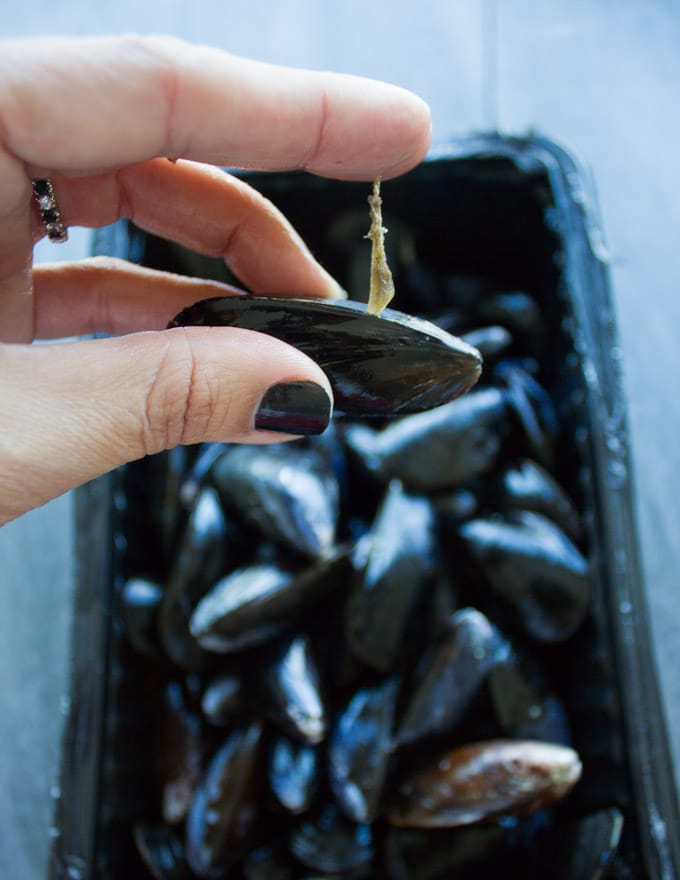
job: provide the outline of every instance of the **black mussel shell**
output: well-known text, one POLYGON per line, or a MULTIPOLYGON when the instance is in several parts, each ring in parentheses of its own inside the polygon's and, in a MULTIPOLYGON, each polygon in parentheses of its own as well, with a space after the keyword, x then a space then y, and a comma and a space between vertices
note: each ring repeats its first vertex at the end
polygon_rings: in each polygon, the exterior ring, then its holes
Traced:
POLYGON ((321 689, 321 674, 308 637, 304 635, 298 635, 285 644, 274 657, 259 673, 256 683, 254 700, 261 714, 269 720, 283 732, 304 743, 315 745, 326 739, 328 727, 327 711, 321 689))
POLYGON ((345 435, 347 444, 354 454, 363 458, 366 467, 381 480, 399 479, 409 491, 428 493, 457 487, 475 480, 490 471, 496 463, 508 428, 506 393, 499 388, 486 387, 475 390, 467 396, 427 412, 410 415, 392 422, 378 431, 360 422, 350 425, 345 435))
POLYGON ((343 550, 325 560, 315 563, 293 574, 274 564, 253 565, 236 569, 221 579, 196 607, 190 622, 190 632, 205 649, 219 653, 233 653, 247 647, 268 641, 292 627, 297 621, 303 609, 324 597, 340 585, 346 563, 347 552, 343 550))
POLYGON ((154 766, 161 788, 162 814, 165 821, 172 824, 183 821, 191 806, 195 791, 200 782, 208 744, 204 734, 201 716, 189 706, 185 691, 179 682, 171 681, 165 688, 158 718, 156 748, 154 752, 154 766))
POLYGON ((291 581, 291 575, 275 565, 254 565, 237 569, 224 577, 215 586, 198 604, 191 618, 190 629, 192 636, 207 650, 222 653, 234 652, 270 639, 279 632, 282 624, 275 614, 268 614, 268 606, 276 602, 277 597, 291 581))
POLYGON ((290 856, 285 852, 281 852, 278 847, 263 846, 251 852, 243 861, 242 869, 244 880, 292 880, 296 877, 290 856))
POLYGON ((590 577, 588 561, 557 526, 545 517, 528 511, 509 513, 504 519, 493 517, 470 520, 462 525, 460 532, 470 551, 480 566, 493 593, 511 609, 519 625, 536 640, 548 642, 564 641, 576 632, 583 622, 589 609, 590 577))
POLYGON ((555 880, 601 880, 608 877, 617 853, 623 832, 624 820, 622 812, 615 806, 560 824, 550 832, 535 850, 536 862, 533 867, 539 872, 535 876, 548 875, 555 880))
POLYGON ((565 708, 555 695, 537 687, 523 671, 514 657, 507 662, 496 665, 489 672, 487 681, 490 698, 496 718, 504 733, 513 738, 537 740, 570 746, 571 738, 565 708))
POLYGON ((389 679, 376 687, 362 689, 355 693, 338 719, 330 739, 328 753, 330 783, 337 802, 348 817, 356 822, 371 822, 376 818, 385 781, 391 752, 394 717, 399 686, 398 679, 389 679))
POLYGON ((512 336, 506 328, 496 325, 492 325, 476 328, 469 331, 462 336, 463 340, 473 347, 477 349, 485 360, 491 358, 496 357, 503 353, 511 346, 513 341, 512 336))
POLYGON ((454 613, 450 620, 448 629, 432 647, 421 663, 396 735, 396 741, 401 746, 427 740, 434 736, 452 731, 461 720, 482 687, 490 670, 498 663, 507 661, 511 648, 497 628, 480 612, 473 608, 464 608, 454 613))
POLYGON ((431 504, 425 497, 407 495, 398 481, 391 481, 372 528, 360 541, 355 557, 357 572, 345 611, 345 621, 348 643, 357 657, 376 670, 387 674, 408 647, 407 634, 416 610, 428 591, 436 560, 435 518, 431 504))
POLYGON ((207 683, 201 696, 201 709, 205 718, 212 724, 218 726, 226 726, 230 724, 241 707, 244 699, 244 683, 241 677, 235 674, 225 673, 215 677, 207 683))
POLYGON ((195 605, 227 568, 233 559, 236 542, 233 528, 224 516, 217 493, 213 487, 204 487, 195 498, 186 526, 179 540, 177 553, 169 573, 160 608, 159 623, 162 644, 169 658, 183 669, 193 672, 202 672, 209 664, 209 659, 189 632, 189 621, 195 605))
POLYGON ((216 461, 211 471, 211 477, 227 508, 235 511, 264 537, 280 546, 314 559, 328 555, 334 545, 339 514, 339 491, 337 479, 324 455, 317 449, 301 449, 290 444, 275 444, 270 446, 246 445, 229 447, 216 461))
POLYGON ((321 777, 321 763, 318 749, 309 744, 296 742, 282 736, 276 739, 272 745, 269 756, 269 781, 271 789, 278 802, 291 814, 296 815, 303 813, 310 808, 319 789, 321 777))
POLYGON ((508 291, 481 298, 476 303, 479 319, 501 324, 515 334, 521 335, 525 341, 533 349, 540 348, 544 344, 546 336, 546 328, 544 318, 540 306, 532 296, 523 291, 508 291))
POLYGON ((564 488, 553 476, 540 465, 530 459, 522 459, 502 470, 497 479, 498 504, 504 509, 517 509, 530 510, 548 517, 567 533, 572 540, 579 541, 582 529, 578 511, 564 488))
POLYGON ((299 861, 307 867, 318 871, 344 875, 354 869, 367 865, 372 860, 374 853, 371 825, 350 823, 335 806, 326 806, 315 820, 304 821, 293 833, 290 840, 290 849, 299 861))
POLYGON ((322 300, 240 296, 203 300, 184 310, 170 322, 170 327, 193 325, 210 326, 232 326, 261 332, 277 337, 307 353, 326 373, 333 388, 336 412, 351 416, 388 416, 417 412, 439 406, 462 394, 475 384, 481 372, 481 357, 476 349, 428 322, 386 308, 379 316, 367 314, 365 305, 353 301, 333 302, 322 300))
POLYGON ((260 798, 259 771, 262 734, 262 727, 254 722, 249 728, 235 731, 214 756, 196 793, 186 824, 186 847, 187 859, 194 874, 201 878, 221 877, 232 862, 239 858, 256 830, 260 798))
POLYGON ((465 880, 479 880, 491 877, 501 876, 501 860, 505 854, 504 848, 506 829, 496 825, 481 827, 476 826, 453 829, 434 829, 390 828, 385 835, 384 848, 384 863, 389 880, 465 880), (496 868, 500 873, 493 873, 496 868))
POLYGON ((154 880, 190 880, 191 875, 185 858, 182 840, 170 826, 161 824, 152 824, 140 823, 133 828, 133 835, 136 846, 145 864, 154 880))
POLYGON ((555 454, 555 443, 559 430, 559 423, 552 399, 547 391, 521 363, 510 360, 499 363, 493 371, 493 380, 506 390, 506 399, 518 425, 521 446, 526 449, 529 456, 538 461, 548 470, 552 470, 555 454))

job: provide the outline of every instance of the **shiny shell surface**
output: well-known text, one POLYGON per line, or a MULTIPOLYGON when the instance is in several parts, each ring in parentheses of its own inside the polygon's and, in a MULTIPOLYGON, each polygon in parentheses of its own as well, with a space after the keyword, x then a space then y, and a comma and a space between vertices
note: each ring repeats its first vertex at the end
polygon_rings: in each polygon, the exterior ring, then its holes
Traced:
POLYGON ((481 356, 475 348, 427 321, 386 308, 379 316, 368 314, 365 305, 350 301, 338 303, 324 300, 239 296, 203 300, 187 308, 174 318, 169 326, 230 326, 267 333, 293 345, 307 354, 324 369, 333 387, 336 412, 351 416, 391 416, 422 411, 441 405, 465 392, 474 385, 481 373, 481 356))

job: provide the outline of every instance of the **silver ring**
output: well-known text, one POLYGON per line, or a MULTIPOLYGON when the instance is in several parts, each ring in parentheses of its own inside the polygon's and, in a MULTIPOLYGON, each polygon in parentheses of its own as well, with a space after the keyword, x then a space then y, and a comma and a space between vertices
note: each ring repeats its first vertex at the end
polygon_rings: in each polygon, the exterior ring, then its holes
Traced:
POLYGON ((32 178, 32 185, 34 196, 38 205, 47 236, 52 242, 65 242, 68 238, 68 231, 62 220, 57 204, 51 178, 32 178))

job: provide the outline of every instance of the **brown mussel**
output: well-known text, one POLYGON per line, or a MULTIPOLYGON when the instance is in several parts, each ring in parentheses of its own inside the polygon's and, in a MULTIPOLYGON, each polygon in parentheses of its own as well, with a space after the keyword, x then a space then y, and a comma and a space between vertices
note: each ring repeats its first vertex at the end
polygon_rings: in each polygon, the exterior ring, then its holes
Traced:
POLYGON ((516 740, 495 740, 457 747, 401 784, 395 802, 388 812, 388 821, 395 825, 409 827, 457 827, 507 815, 521 815, 544 808, 567 795, 579 779, 582 767, 579 757, 571 748, 540 742, 516 740))
POLYGON ((272 335, 302 350, 324 369, 333 388, 336 412, 351 416, 391 416, 426 410, 445 403, 470 389, 481 374, 481 358, 476 349, 427 321, 386 308, 379 316, 368 314, 365 305, 353 301, 333 302, 322 300, 275 297, 236 296, 203 300, 185 309, 170 322, 170 327, 193 325, 238 327, 272 335))

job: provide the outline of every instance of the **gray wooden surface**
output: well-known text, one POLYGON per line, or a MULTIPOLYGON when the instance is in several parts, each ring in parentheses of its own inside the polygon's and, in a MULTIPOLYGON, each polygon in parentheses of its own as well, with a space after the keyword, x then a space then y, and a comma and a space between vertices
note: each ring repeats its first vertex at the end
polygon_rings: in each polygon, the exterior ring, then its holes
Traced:
MULTIPOLYGON (((579 0, 507 0, 344 3, 262 0, 239 3, 208 0, 107 4, 85 0, 57 3, 36 0, 29 4, 6 4, 2 17, 2 35, 77 34, 131 31, 172 33, 263 60, 363 74, 393 81, 419 92, 432 106, 435 143, 475 130, 497 127, 509 133, 535 128, 565 145, 590 169, 597 186, 608 240, 633 445, 637 512, 655 646, 676 761, 680 768, 680 646, 676 634, 680 621, 680 593, 676 584, 680 558, 677 524, 680 520, 680 395, 676 392, 680 373, 680 267, 677 238, 680 227, 680 166, 676 158, 680 136, 680 6, 663 0, 622 0, 617 4, 579 0)), ((49 791, 57 759, 68 642, 68 613, 73 574, 71 546, 71 499, 67 496, 0 530, 0 858, 0 877, 41 878, 48 841, 49 791)), ((87 253, 87 235, 75 232, 68 247, 40 246, 39 259, 59 259, 87 253)))

